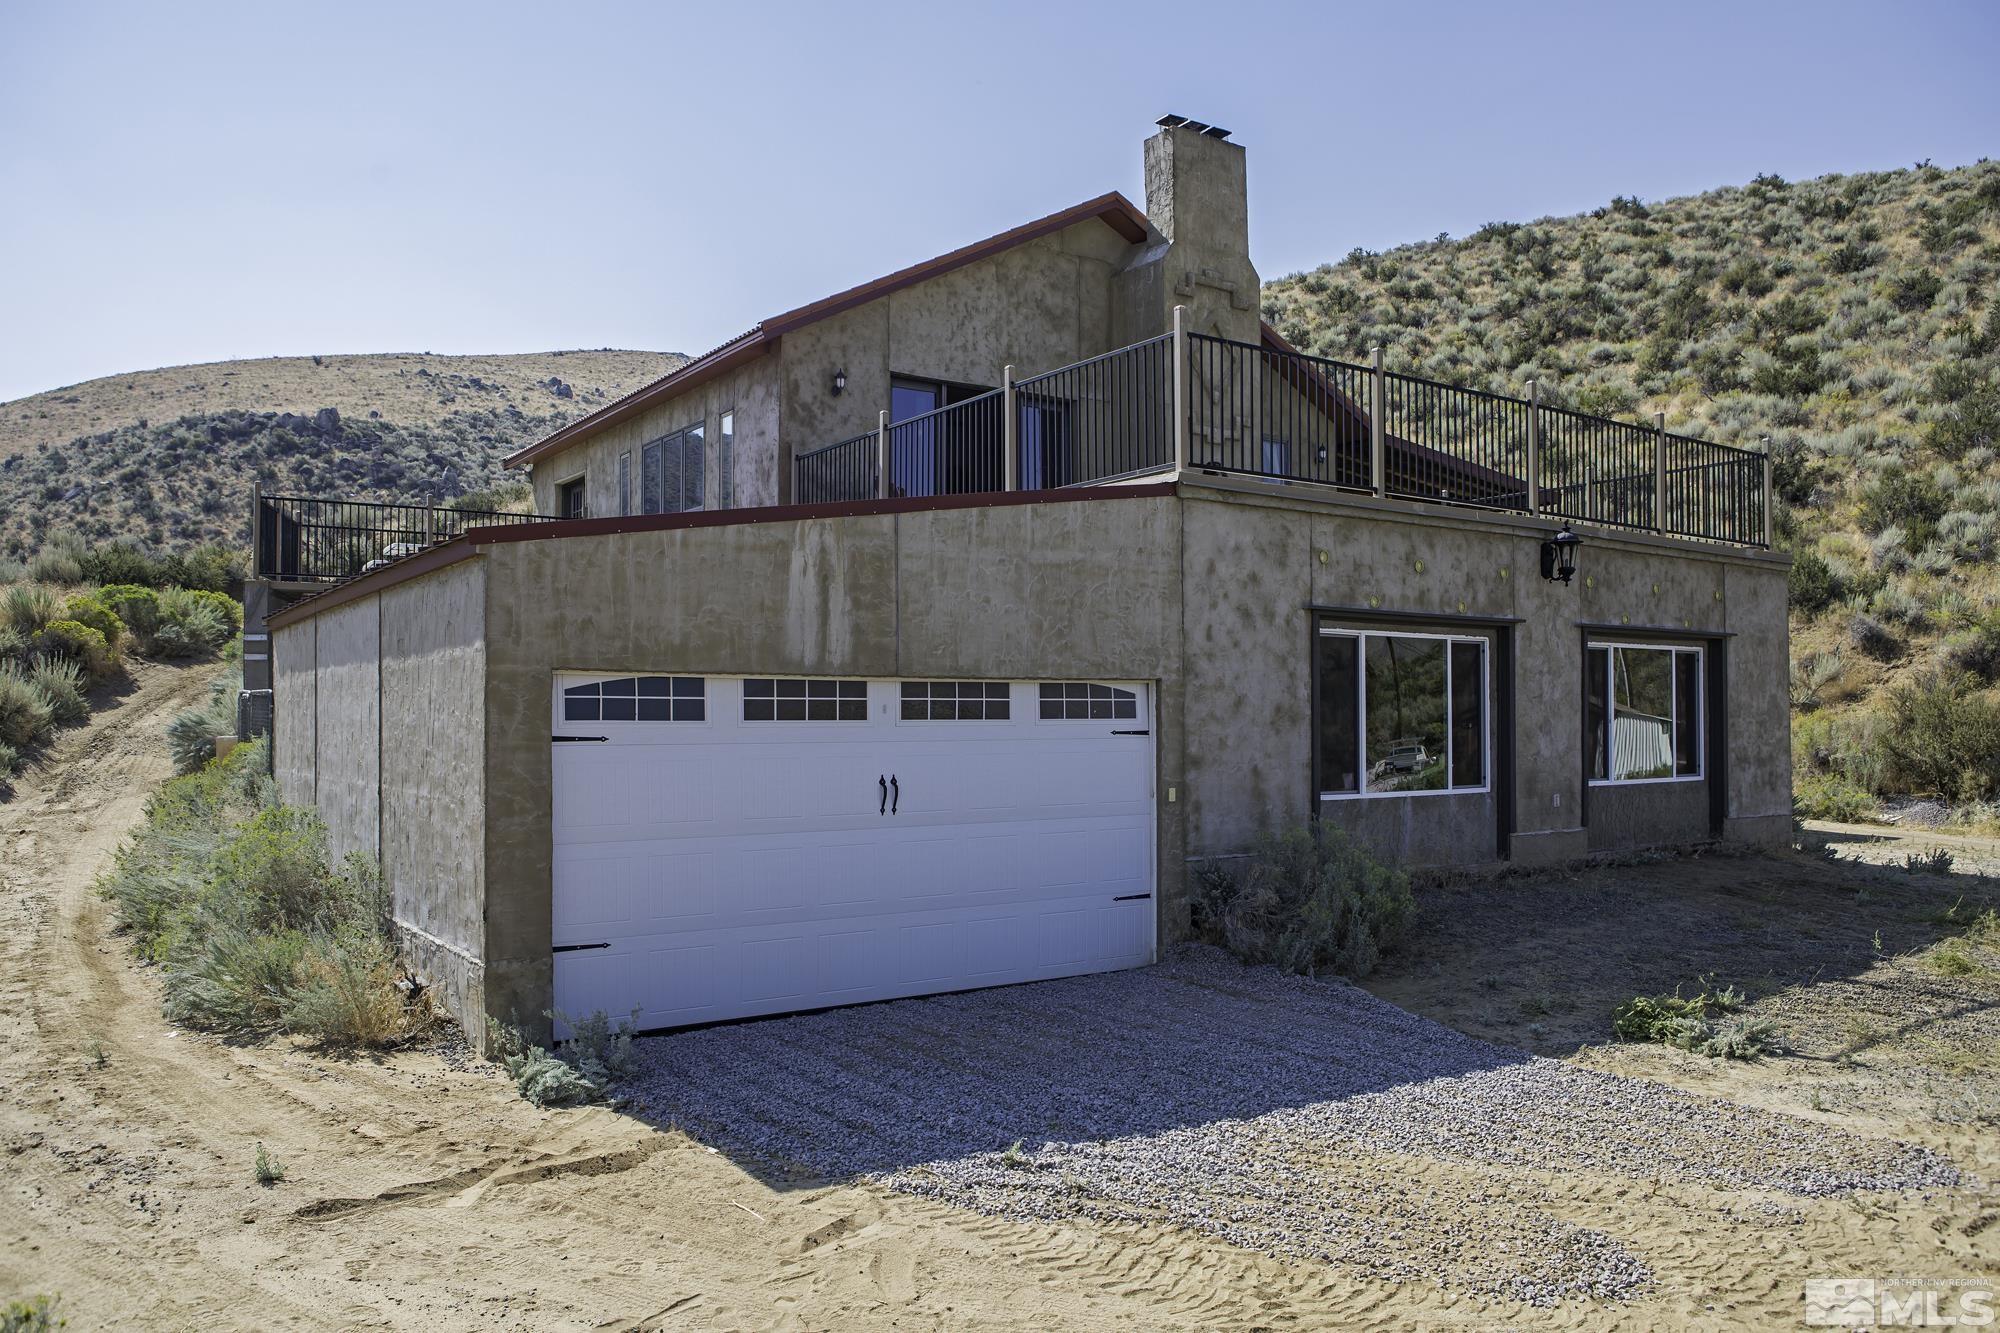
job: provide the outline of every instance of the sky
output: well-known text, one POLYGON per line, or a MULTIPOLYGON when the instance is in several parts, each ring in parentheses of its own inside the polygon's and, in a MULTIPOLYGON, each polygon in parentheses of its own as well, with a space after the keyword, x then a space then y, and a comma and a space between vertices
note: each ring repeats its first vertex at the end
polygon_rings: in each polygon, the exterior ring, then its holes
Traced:
POLYGON ((1248 152, 1253 258, 1266 278, 1488 222, 1581 212, 1621 194, 1656 200, 1750 179, 1968 162, 2000 152, 2000 3, 1968 3, 1381 4, 886 4, 298 3, 0 3, 0 401, 118 371, 241 357, 387 351, 499 352, 611 346, 698 353, 762 318, 1114 189, 1143 204, 1140 143, 1169 111, 1228 127, 1248 152))

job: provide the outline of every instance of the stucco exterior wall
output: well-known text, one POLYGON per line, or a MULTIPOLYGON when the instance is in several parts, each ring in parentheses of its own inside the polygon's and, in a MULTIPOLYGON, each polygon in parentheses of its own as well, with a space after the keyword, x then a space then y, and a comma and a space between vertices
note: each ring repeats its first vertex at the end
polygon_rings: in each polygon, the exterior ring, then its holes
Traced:
POLYGON ((483 1038, 485 750, 485 577, 479 561, 467 561, 354 600, 275 632, 275 739, 281 799, 316 807, 327 829, 329 852, 337 859, 355 851, 378 859, 402 956, 429 983, 476 1043, 483 1038))
MULTIPOLYGON (((551 991, 551 845, 550 692, 557 669, 775 674, 1109 677, 1159 682, 1163 783, 1176 781, 1178 745, 1178 519, 1171 498, 1139 496, 1128 500, 1007 506, 827 520, 799 520, 495 545, 488 552, 488 742, 486 763, 487 1007, 494 1014, 540 1015, 551 991), (699 568, 703 578, 677 577, 677 571, 699 568)), ((1181 846, 1171 806, 1162 799, 1162 894, 1178 898, 1181 846)))
POLYGON ((1783 558, 1586 530, 1577 583, 1565 588, 1539 578, 1538 547, 1550 524, 1460 509, 1288 493, 1286 487, 1182 482, 1178 495, 981 506, 495 542, 468 560, 277 631, 279 762, 288 799, 317 799, 330 818, 357 825, 365 808, 349 789, 347 736, 366 732, 368 614, 379 617, 382 860, 407 943, 472 1027, 482 1013, 536 1023, 550 998, 550 689, 557 670, 1153 681, 1162 939, 1185 932, 1188 861, 1243 852, 1262 833, 1319 816, 1401 864, 1558 860, 1596 850, 1713 837, 1708 782, 1608 789, 1586 786, 1582 752, 1582 653, 1592 637, 1703 643, 1727 682, 1710 774, 1725 779, 1724 836, 1775 841, 1790 828, 1783 558), (1313 639, 1320 624, 1476 634, 1490 643, 1493 789, 1477 794, 1319 801, 1311 776, 1313 639))
POLYGON ((311 806, 317 804, 317 641, 318 625, 316 617, 272 633, 272 660, 274 676, 273 771, 281 800, 287 804, 311 806))
POLYGON ((336 861, 355 852, 374 858, 379 851, 382 774, 379 761, 381 736, 380 599, 371 597, 340 607, 316 619, 318 656, 315 682, 317 753, 316 803, 327 830, 329 855, 336 861))
POLYGON ((487 705, 486 568, 475 559, 382 592, 382 872, 404 948, 477 1043, 483 1041, 486 878, 485 827, 488 818, 484 769, 487 705))
POLYGON ((557 489, 563 483, 581 475, 586 481, 586 504, 592 517, 619 516, 618 461, 623 452, 631 454, 632 482, 630 513, 642 513, 642 445, 697 422, 705 423, 704 509, 722 509, 720 415, 733 411, 735 432, 731 453, 732 509, 778 503, 777 484, 780 428, 778 355, 773 353, 688 391, 627 421, 615 424, 530 467, 537 513, 557 514, 557 489))
POLYGON ((803 451, 866 431, 889 405, 891 378, 899 375, 992 387, 1000 386, 1004 366, 1012 363, 1023 378, 1111 350, 1112 278, 1132 246, 1094 218, 787 334, 780 352, 784 365, 783 434, 788 449, 803 451), (845 369, 849 380, 843 395, 831 394, 834 370, 845 369))
MULTIPOLYGON (((1440 506, 1295 499, 1278 486, 1209 488, 1183 481, 1189 846, 1195 856, 1245 849, 1261 831, 1306 819, 1316 804, 1311 788, 1310 643, 1319 608, 1334 622, 1397 616, 1405 627, 1510 637, 1514 726, 1501 735, 1501 700, 1494 699, 1496 776, 1511 744, 1511 779, 1486 797, 1431 796, 1319 802, 1322 815, 1383 856, 1414 864, 1501 859, 1556 860, 1601 848, 1702 840, 1711 835, 1705 784, 1585 790, 1580 685, 1585 641, 1636 635, 1723 646, 1726 665, 1728 835, 1769 842, 1789 831, 1790 747, 1784 684, 1788 649, 1783 558, 1587 530, 1576 583, 1566 588, 1539 577, 1539 545, 1551 524, 1440 506), (1587 825, 1601 793, 1606 829, 1587 825)), ((1497 636, 1489 655, 1497 684, 1510 667, 1497 636)))

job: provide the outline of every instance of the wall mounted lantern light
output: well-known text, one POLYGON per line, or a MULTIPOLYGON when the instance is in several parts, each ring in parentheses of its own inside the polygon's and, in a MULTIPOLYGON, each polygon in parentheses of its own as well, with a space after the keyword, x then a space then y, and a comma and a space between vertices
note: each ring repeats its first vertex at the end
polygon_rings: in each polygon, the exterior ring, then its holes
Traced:
POLYGON ((1559 582, 1566 586, 1571 583, 1576 567, 1576 556, 1581 540, 1566 522, 1561 529, 1540 545, 1541 574, 1547 580, 1559 582))
POLYGON ((847 385, 847 376, 845 370, 842 368, 835 371, 832 378, 831 389, 833 395, 838 396, 844 392, 847 385))

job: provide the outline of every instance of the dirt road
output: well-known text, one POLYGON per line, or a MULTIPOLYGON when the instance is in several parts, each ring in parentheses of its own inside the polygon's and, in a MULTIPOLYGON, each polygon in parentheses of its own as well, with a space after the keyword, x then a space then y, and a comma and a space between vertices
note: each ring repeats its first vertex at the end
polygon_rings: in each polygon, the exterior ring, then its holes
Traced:
MULTIPOLYGON (((1274 1259, 1174 1228, 1137 1222, 1016 1223, 877 1188, 752 1175, 722 1154, 608 1109, 536 1112, 493 1072, 446 1047, 343 1059, 284 1042, 230 1044, 175 1032, 160 1020, 154 978, 130 959, 90 884, 168 769, 160 728, 204 689, 209 670, 143 667, 134 692, 65 738, 0 811, 0 1271, 0 1297, 56 1292, 73 1328, 418 1328, 425 1329, 1325 1327, 1383 1326, 1700 1327, 1796 1316, 1798 1280, 1825 1267, 1964 1271, 1993 1236, 1991 1210, 1964 1199, 1774 1202, 1761 1194, 1573 1173, 1450 1168, 1434 1178, 1417 1158, 1385 1157, 1383 1178, 1468 1208, 1466 1234, 1481 1232, 1478 1200, 1500 1191, 1634 1243, 1668 1280, 1634 1306, 1573 1300, 1547 1311, 1416 1282, 1390 1283, 1344 1267, 1274 1259), (285 1166, 285 1180, 265 1189, 251 1175, 259 1143, 285 1166)), ((1776 1062, 1763 1075, 1733 1071, 1729 1092, 1746 1100, 1786 1077, 1776 1062)), ((1933 1141, 1961 1146, 1977 1129, 1957 1125, 1933 1141)), ((1657 1076, 1678 1081, 1678 1059, 1655 1062, 1657 1076)))

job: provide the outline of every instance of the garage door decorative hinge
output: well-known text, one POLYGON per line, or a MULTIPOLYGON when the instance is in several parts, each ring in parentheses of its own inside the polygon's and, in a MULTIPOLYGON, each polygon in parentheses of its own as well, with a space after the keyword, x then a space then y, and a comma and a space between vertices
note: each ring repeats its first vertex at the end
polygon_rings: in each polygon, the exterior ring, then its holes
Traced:
POLYGON ((1134 735, 1143 736, 1151 734, 1148 729, 1114 729, 1111 734, 1116 735, 1134 735))
POLYGON ((551 735, 551 742, 608 742, 608 736, 585 736, 563 735, 551 735))
POLYGON ((605 949, 609 947, 609 941, 585 944, 573 944, 555 945, 551 948, 553 953, 557 953, 605 949))
POLYGON ((1150 893, 1142 893, 1138 894, 1134 894, 1114 896, 1113 901, 1118 902, 1150 900, 1153 895, 1150 893))

